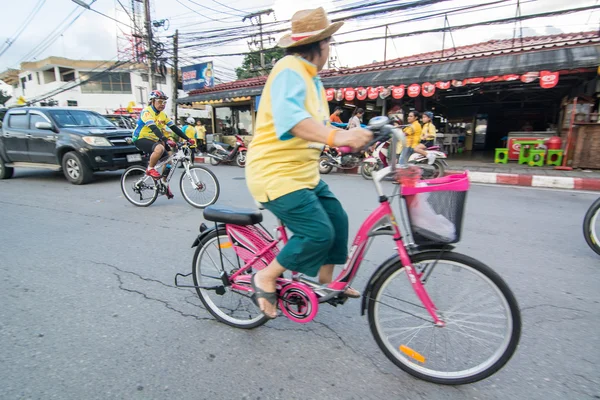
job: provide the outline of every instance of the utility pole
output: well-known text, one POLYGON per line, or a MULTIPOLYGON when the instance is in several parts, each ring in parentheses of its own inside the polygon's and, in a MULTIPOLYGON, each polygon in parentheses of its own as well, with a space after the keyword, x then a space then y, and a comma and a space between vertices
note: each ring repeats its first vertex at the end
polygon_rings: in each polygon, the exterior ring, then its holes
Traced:
MULTIPOLYGON (((256 17, 258 19, 259 33, 259 37, 260 37, 259 41, 260 57, 261 71, 263 74, 266 70, 264 50, 263 28, 262 25, 262 15, 269 15, 274 11, 271 9, 264 10, 249 14, 244 17, 242 22, 249 18, 252 23, 252 19, 256 17)), ((271 40, 269 37, 269 41, 271 40)))
POLYGON ((177 123, 177 101, 178 87, 177 89, 178 83, 178 28, 173 37, 173 72, 172 70, 173 77, 172 86, 173 84, 172 94, 173 104, 172 119, 177 123))
POLYGON ((386 25, 385 28, 385 32, 384 57, 384 65, 386 65, 387 61, 387 49, 388 31, 388 25, 386 25))
POLYGON ((147 50, 146 52, 148 60, 149 70, 148 79, 150 92, 155 89, 154 80, 154 75, 155 67, 154 63, 153 44, 153 39, 152 26, 150 12, 150 0, 144 0, 144 8, 145 18, 146 34, 147 50))

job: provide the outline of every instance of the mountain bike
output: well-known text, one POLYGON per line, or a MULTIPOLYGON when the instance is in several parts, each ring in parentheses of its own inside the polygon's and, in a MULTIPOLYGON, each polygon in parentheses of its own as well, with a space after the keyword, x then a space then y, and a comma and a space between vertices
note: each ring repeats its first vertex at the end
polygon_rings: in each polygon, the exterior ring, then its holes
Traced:
MULTIPOLYGON (((372 240, 381 237, 392 239, 397 252, 376 269, 363 292, 361 314, 367 313, 369 326, 377 344, 389 360, 408 373, 426 381, 443 384, 462 384, 474 382, 490 376, 504 366, 515 352, 520 338, 521 318, 517 302, 509 287, 497 273, 476 259, 454 252, 452 244, 459 241, 463 214, 469 183, 466 173, 429 180, 421 180, 414 168, 398 168, 393 151, 391 165, 373 173, 373 181, 380 205, 366 218, 353 241, 346 264, 333 282, 323 285, 296 273, 277 279, 278 309, 289 319, 298 323, 307 323, 313 320, 322 304, 341 305, 347 300, 344 292, 351 284, 359 269, 372 240), (435 231, 436 226, 423 226, 423 212, 428 206, 434 211, 427 217, 439 222, 443 217, 445 232, 435 231), (391 197, 384 195, 383 182, 390 175, 397 184, 391 197), (398 220, 392 208, 392 201, 397 198, 400 215, 398 220)), ((204 219, 215 223, 212 229, 201 223, 200 232, 193 245, 196 249, 191 274, 176 274, 175 285, 182 287, 194 287, 206 309, 218 320, 233 327, 248 329, 259 327, 269 320, 252 301, 251 274, 265 267, 277 257, 280 243, 285 244, 288 238, 285 226, 280 221, 274 238, 261 224, 263 216, 259 210, 211 206, 204 209, 204 219), (179 284, 178 278, 193 275, 193 285, 179 284)), ((393 144, 404 138, 403 132, 388 125, 386 117, 377 117, 370 122, 375 141, 387 140, 392 136, 393 144)))
POLYGON ((590 247, 595 252, 600 255, 600 198, 594 202, 588 210, 584 218, 583 229, 584 236, 586 241, 590 247))
POLYGON ((146 174, 146 168, 142 166, 133 166, 125 170, 121 178, 121 189, 128 201, 137 206, 146 207, 154 203, 159 195, 167 195, 170 182, 179 163, 183 164, 184 170, 180 178, 179 186, 184 199, 191 205, 197 208, 204 208, 216 202, 220 192, 220 186, 217 178, 212 171, 202 166, 192 165, 191 156, 192 152, 190 146, 185 143, 177 143, 177 148, 172 155, 163 157, 157 164, 155 168, 163 171, 162 179, 154 179, 146 174))

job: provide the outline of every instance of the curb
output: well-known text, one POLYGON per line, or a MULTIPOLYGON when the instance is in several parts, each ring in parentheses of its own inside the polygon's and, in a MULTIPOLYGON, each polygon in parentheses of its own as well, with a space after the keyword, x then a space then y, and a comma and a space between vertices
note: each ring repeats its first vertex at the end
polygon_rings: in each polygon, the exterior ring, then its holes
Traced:
MULTIPOLYGON (((567 189, 574 190, 600 191, 600 178, 586 178, 568 177, 550 176, 532 175, 510 174, 469 171, 469 178, 471 182, 476 183, 508 185, 523 186, 543 188, 567 189)), ((209 163, 209 161, 203 157, 196 157, 195 161, 199 163, 209 163)), ((339 171, 346 174, 359 173, 358 168, 354 170, 339 171)), ((460 173, 465 172, 458 170, 448 170, 447 173, 460 173)))

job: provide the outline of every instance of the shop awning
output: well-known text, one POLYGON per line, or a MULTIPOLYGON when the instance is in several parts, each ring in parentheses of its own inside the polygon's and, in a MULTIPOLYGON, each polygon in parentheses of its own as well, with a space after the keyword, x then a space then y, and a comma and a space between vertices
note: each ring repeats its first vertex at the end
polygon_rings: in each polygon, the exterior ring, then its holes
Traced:
POLYGON ((382 86, 418 83, 433 81, 460 80, 474 77, 513 74, 523 74, 531 71, 548 70, 552 71, 571 70, 582 68, 596 68, 600 63, 600 45, 595 45, 516 54, 508 54, 474 59, 440 63, 423 66, 415 66, 344 75, 331 76, 323 79, 324 86, 336 88, 364 86, 382 86))
POLYGON ((183 98, 177 100, 177 103, 184 104, 197 102, 205 104, 213 104, 210 102, 227 102, 236 101, 236 99, 243 98, 250 96, 257 96, 261 94, 263 86, 253 86, 255 87, 243 88, 239 88, 231 90, 219 91, 204 93, 193 95, 183 98))

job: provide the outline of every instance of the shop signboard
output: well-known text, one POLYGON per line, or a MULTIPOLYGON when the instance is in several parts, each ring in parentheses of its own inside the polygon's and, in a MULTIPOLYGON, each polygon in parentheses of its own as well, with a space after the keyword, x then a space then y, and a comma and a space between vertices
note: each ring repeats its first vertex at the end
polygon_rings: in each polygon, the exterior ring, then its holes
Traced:
POLYGON ((417 84, 413 84, 408 87, 408 96, 413 98, 419 96, 421 90, 421 86, 417 84))
POLYGON ((367 97, 367 89, 364 88, 364 87, 360 87, 356 89, 356 96, 358 100, 365 100, 367 97))
POLYGON ((558 83, 559 79, 559 72, 541 71, 540 76, 540 86, 545 89, 551 88, 555 87, 558 83))
POLYGON ((330 88, 326 90, 326 97, 328 102, 330 102, 334 100, 335 96, 335 89, 331 88, 330 88))
POLYGON ((368 87, 367 90, 367 94, 368 98, 372 100, 377 99, 377 98, 379 94, 379 88, 375 87, 368 87))
POLYGON ((435 85, 429 82, 426 82, 422 84, 421 92, 424 97, 430 97, 434 95, 435 91, 435 85))
POLYGON ((473 78, 470 78, 466 80, 466 83, 469 84, 479 84, 483 82, 484 80, 484 78, 482 77, 477 77, 473 78))
POLYGON ((390 87, 380 87, 380 91, 379 95, 380 99, 384 99, 388 98, 391 94, 392 88, 392 86, 388 86, 390 87))
POLYGON ((399 85, 401 86, 394 86, 392 89, 392 97, 395 99, 402 99, 405 93, 405 86, 403 85, 399 85))
POLYGON ((444 81, 442 82, 436 82, 435 86, 439 89, 444 90, 449 89, 451 85, 451 82, 449 81, 444 81))
POLYGON ((205 63, 197 64, 181 68, 183 88, 184 92, 214 87, 214 79, 213 66, 212 62, 207 62, 205 63))
POLYGON ((345 91, 345 100, 348 101, 352 101, 356 98, 355 97, 356 92, 354 88, 346 88, 345 91))
POLYGON ((523 132, 524 133, 519 133, 514 136, 511 134, 509 134, 508 141, 508 160, 518 160, 520 151, 520 144, 514 141, 529 141, 542 140, 547 141, 552 135, 553 137, 553 132, 548 132, 547 136, 538 134, 533 134, 529 137, 527 133, 523 132))
POLYGON ((337 102, 344 100, 345 90, 346 89, 337 89, 335 93, 335 98, 337 102))
POLYGON ((539 77, 540 73, 538 72, 528 72, 522 75, 521 74, 520 80, 524 83, 529 83, 533 82, 539 77))
POLYGON ((504 75, 503 78, 506 81, 512 81, 516 80, 520 78, 520 76, 515 74, 506 74, 508 75, 504 75))

